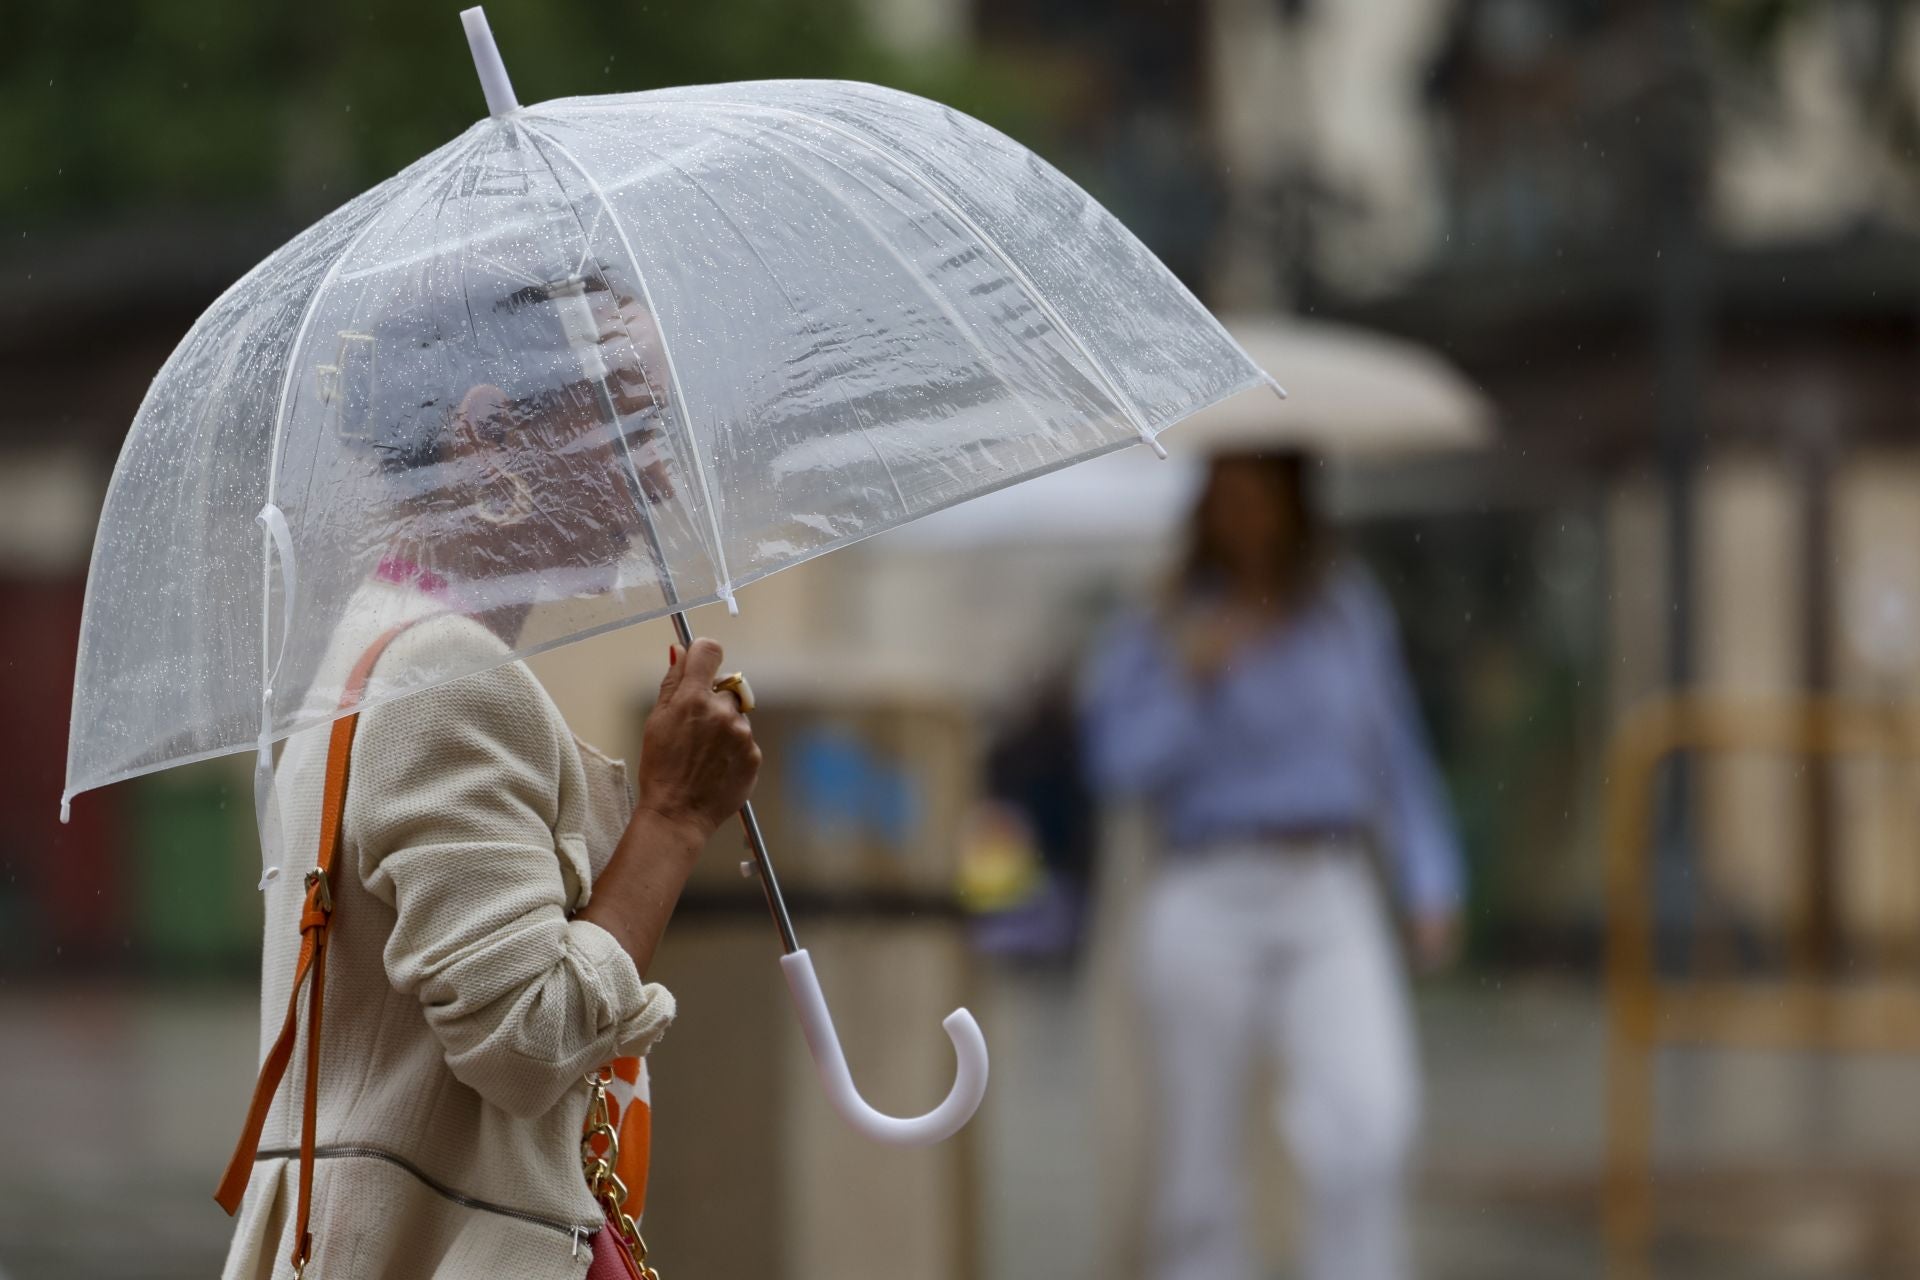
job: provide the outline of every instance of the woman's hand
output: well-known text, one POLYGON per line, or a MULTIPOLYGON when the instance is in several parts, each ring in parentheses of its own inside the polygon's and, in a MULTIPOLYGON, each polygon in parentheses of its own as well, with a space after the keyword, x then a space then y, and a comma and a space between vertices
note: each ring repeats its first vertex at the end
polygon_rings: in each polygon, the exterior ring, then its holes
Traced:
POLYGON ((1423 975, 1431 975, 1450 967, 1458 958, 1460 946, 1459 914, 1449 908, 1416 913, 1410 923, 1412 960, 1416 971, 1423 975))
POLYGON ((1221 605, 1205 609, 1186 619, 1178 627, 1177 642, 1181 660, 1192 678, 1204 684, 1213 682, 1223 674, 1235 656, 1266 629, 1273 625, 1273 619, 1242 607, 1221 605))
POLYGON ((639 773, 639 802, 611 860, 593 884, 590 899, 578 917, 610 932, 644 975, 698 855, 714 831, 745 804, 757 775, 762 755, 734 696, 711 689, 724 653, 719 643, 701 638, 673 663, 661 684, 659 700, 645 723, 639 773))
POLYGON ((701 843, 746 803, 762 760, 749 723, 732 694, 712 691, 724 655, 720 643, 699 638, 670 668, 662 680, 658 702, 646 720, 639 769, 639 811, 649 811, 668 824, 693 832, 701 843))

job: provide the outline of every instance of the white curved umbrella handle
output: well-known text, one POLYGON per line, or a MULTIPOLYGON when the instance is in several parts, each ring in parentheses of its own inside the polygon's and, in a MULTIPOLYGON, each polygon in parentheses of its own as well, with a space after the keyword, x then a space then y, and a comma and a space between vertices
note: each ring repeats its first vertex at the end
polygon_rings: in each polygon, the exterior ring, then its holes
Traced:
POLYGON ((931 1112, 917 1117, 893 1117, 877 1111, 863 1100, 855 1087, 808 952, 802 948, 780 958, 807 1044, 830 1103, 851 1126, 875 1142, 904 1146, 931 1145, 952 1136, 971 1119, 985 1095, 989 1065, 987 1045, 975 1019, 966 1008, 955 1009, 941 1023, 956 1051, 958 1065, 955 1080, 945 1100, 931 1112))

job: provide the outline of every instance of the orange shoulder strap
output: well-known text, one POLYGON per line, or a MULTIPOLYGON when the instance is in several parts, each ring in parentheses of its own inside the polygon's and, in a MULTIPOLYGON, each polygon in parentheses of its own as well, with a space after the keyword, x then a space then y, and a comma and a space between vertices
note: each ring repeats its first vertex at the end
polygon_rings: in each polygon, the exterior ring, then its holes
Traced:
MULTIPOLYGON (((241 1136, 214 1198, 230 1216, 237 1212, 249 1181, 265 1120, 292 1056, 298 1031, 298 1013, 302 983, 307 980, 308 1027, 297 1219, 292 1260, 296 1276, 302 1274, 313 1249, 309 1223, 317 1109, 317 1083, 326 955, 333 905, 329 880, 341 839, 347 784, 358 711, 333 722, 326 765, 324 794, 316 864, 305 876, 307 895, 300 922, 301 939, 285 1021, 261 1068, 241 1136)), ((342 695, 342 707, 359 704, 374 666, 388 647, 412 623, 402 623, 386 631, 366 650, 352 670, 342 695)))

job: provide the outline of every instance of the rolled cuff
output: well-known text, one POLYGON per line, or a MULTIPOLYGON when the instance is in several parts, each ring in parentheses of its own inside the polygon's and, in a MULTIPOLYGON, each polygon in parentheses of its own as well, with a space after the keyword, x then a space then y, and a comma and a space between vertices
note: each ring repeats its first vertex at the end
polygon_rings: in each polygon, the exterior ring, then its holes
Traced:
POLYGON ((1402 881, 1404 906, 1415 915, 1450 913, 1459 909, 1465 896, 1465 879, 1458 850, 1445 841, 1414 846, 1404 854, 1402 881))
POLYGON ((660 983, 644 983, 631 957, 608 931, 588 921, 574 920, 568 923, 568 942, 580 959, 580 970, 596 1003, 598 1025, 611 1028, 615 1056, 644 1056, 676 1017, 677 1006, 672 993, 660 983))

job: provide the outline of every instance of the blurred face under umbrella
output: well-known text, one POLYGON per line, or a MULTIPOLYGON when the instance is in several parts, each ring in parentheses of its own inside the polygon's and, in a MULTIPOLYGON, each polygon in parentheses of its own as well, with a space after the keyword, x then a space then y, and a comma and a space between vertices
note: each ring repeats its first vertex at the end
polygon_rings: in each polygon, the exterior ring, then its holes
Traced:
POLYGON ((640 528, 631 488, 624 482, 620 443, 590 419, 517 405, 496 385, 482 384, 469 390, 455 411, 439 463, 440 482, 419 498, 414 516, 394 532, 396 548, 416 551, 420 562, 457 566, 457 578, 475 583, 525 574, 569 576, 577 590, 588 593, 612 589, 615 570, 640 528))
POLYGON ((1307 457, 1298 453, 1265 454, 1241 452, 1214 457, 1194 512, 1183 582, 1187 591, 1223 591, 1245 603, 1264 608, 1284 609, 1307 584, 1319 541, 1306 490, 1307 457))

